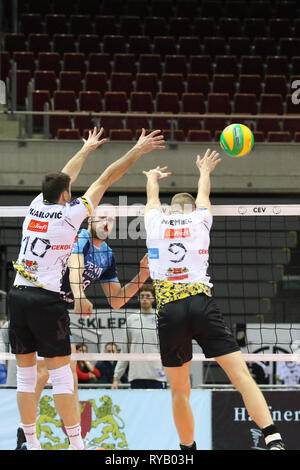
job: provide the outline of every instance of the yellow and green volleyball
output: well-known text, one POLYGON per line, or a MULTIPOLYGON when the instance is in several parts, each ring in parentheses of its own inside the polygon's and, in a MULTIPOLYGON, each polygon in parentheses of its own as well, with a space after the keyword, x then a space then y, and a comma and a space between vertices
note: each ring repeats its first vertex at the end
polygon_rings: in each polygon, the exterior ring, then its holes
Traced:
POLYGON ((250 129, 246 126, 242 124, 231 124, 224 129, 221 135, 220 140, 220 145, 223 150, 229 155, 233 157, 240 157, 244 156, 250 152, 253 146, 254 142, 254 138, 252 133, 250 129))

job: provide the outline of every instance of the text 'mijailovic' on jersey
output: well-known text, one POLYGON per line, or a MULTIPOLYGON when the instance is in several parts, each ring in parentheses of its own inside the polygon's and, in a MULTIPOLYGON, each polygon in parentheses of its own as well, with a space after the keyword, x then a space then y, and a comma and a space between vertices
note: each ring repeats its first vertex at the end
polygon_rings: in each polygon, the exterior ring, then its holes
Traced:
POLYGON ((67 265, 68 260, 73 248, 73 244, 79 228, 83 220, 93 212, 93 207, 91 202, 88 198, 84 197, 77 198, 69 204, 64 205, 56 204, 50 204, 43 200, 42 193, 32 201, 23 223, 21 247, 17 262, 13 264, 17 272, 14 285, 25 285, 42 287, 51 291, 60 292, 61 280, 67 265))
POLYGON ((212 288, 209 276, 207 274, 209 255, 210 231, 212 224, 212 216, 209 210, 203 207, 198 207, 196 210, 188 214, 182 214, 178 212, 167 215, 158 209, 153 209, 146 213, 145 218, 145 225, 147 236, 147 243, 150 275, 153 280, 157 279, 179 283, 200 282, 212 288))

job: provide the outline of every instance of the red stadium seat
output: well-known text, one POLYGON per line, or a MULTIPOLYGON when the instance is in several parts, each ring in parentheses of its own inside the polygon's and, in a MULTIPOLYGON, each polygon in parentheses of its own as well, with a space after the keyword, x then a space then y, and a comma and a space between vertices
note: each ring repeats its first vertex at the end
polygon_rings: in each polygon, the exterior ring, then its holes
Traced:
POLYGON ((92 23, 90 17, 90 15, 78 14, 74 14, 70 16, 70 33, 76 35, 74 36, 78 36, 81 34, 88 34, 91 32, 92 28, 92 23))
POLYGON ((291 71, 293 75, 300 75, 300 56, 293 56, 291 59, 291 71))
POLYGON ((159 90, 158 79, 158 75, 155 73, 137 73, 136 76, 136 91, 140 92, 143 91, 151 92, 153 97, 159 90))
POLYGON ((104 93, 109 90, 108 89, 107 74, 104 72, 86 72, 85 77, 85 89, 88 91, 99 91, 104 97, 104 93))
POLYGON ((100 126, 104 128, 104 134, 107 138, 109 135, 109 131, 112 129, 123 129, 124 127, 124 123, 123 125, 124 120, 122 117, 112 116, 108 116, 102 115, 100 119, 100 126))
POLYGON ((96 124, 95 123, 95 118, 90 117, 92 116, 84 115, 79 115, 81 114, 74 116, 74 120, 75 128, 79 129, 80 135, 83 136, 84 136, 84 132, 86 129, 90 129, 89 130, 94 128, 96 124))
POLYGON ((289 132, 272 132, 272 131, 267 133, 267 141, 270 142, 291 142, 291 133, 289 132))
POLYGON ((76 97, 75 92, 70 90, 69 91, 55 90, 53 94, 53 98, 54 110, 67 110, 72 112, 76 110, 77 110, 76 97))
POLYGON ((65 53, 63 56, 64 71, 79 71, 83 77, 86 71, 85 57, 85 54, 83 53, 65 53))
POLYGON ((6 33, 4 36, 4 50, 9 52, 20 51, 26 51, 25 36, 23 33, 6 33))
POLYGON ((233 96, 236 91, 235 83, 235 79, 234 75, 230 74, 214 74, 213 77, 213 92, 216 93, 228 93, 231 99, 233 96))
MULTIPOLYGON (((260 114, 270 114, 279 115, 283 113, 283 100, 281 94, 261 94, 260 101, 260 114)), ((280 122, 278 118, 276 119, 261 119, 257 120, 257 125, 256 127, 258 131, 262 131, 266 133, 271 131, 276 132, 280 131, 280 122)))
POLYGON ((130 99, 131 111, 135 111, 151 113, 153 112, 153 102, 152 93, 150 92, 132 92, 130 96, 130 99))
POLYGON ((239 18, 225 17, 219 19, 219 29, 220 35, 226 37, 227 39, 232 36, 241 36, 241 22, 239 18))
POLYGON ((190 73, 193 74, 206 74, 209 76, 213 75, 212 74, 212 60, 210 56, 208 55, 191 55, 190 58, 190 73))
MULTIPOLYGON (((174 129, 173 132, 173 140, 177 142, 180 142, 185 141, 186 136, 185 135, 184 131, 181 129, 174 129)), ((167 129, 163 129, 162 132, 165 141, 171 141, 172 139, 172 134, 171 130, 167 129)))
POLYGON ((239 77, 239 92, 248 94, 251 93, 255 93, 258 98, 262 91, 261 75, 255 75, 241 74, 239 77))
POLYGON ((29 70, 33 72, 35 68, 35 63, 34 56, 33 52, 21 51, 17 51, 13 52, 13 61, 15 61, 17 65, 17 69, 24 69, 29 70))
POLYGON ((78 37, 78 51, 87 54, 94 52, 96 53, 100 52, 100 40, 99 35, 95 34, 80 34, 78 37))
MULTIPOLYGON (((32 77, 31 71, 29 70, 17 70, 16 75, 17 73, 17 105, 23 105, 25 104, 25 100, 27 96, 27 90, 28 84, 32 77)), ((11 79, 11 70, 9 73, 10 81, 11 79)))
POLYGON ((167 18, 170 16, 170 12, 172 11, 173 1, 171 0, 152 0, 151 7, 152 5, 152 15, 155 16, 163 16, 167 18))
POLYGON ((231 74, 235 76, 236 77, 238 73, 238 69, 237 58, 236 56, 230 56, 226 55, 228 56, 216 56, 215 61, 216 59, 216 63, 215 74, 231 74))
POLYGON ((292 133, 292 134, 296 132, 300 132, 300 119, 296 118, 300 116, 300 103, 298 103, 299 97, 299 93, 296 92, 296 95, 294 96, 291 94, 287 94, 285 99, 286 103, 286 114, 289 115, 295 115, 295 119, 292 118, 288 119, 284 119, 283 122, 283 131, 288 131, 292 133), (294 102, 294 98, 296 99, 294 102))
POLYGON ((222 2, 218 0, 205 0, 202 2, 201 15, 205 17, 210 17, 219 18, 223 16, 225 12, 223 6, 222 2))
POLYGON ((48 34, 42 34, 32 33, 34 34, 29 34, 28 37, 29 50, 35 54, 36 55, 40 52, 51 52, 50 39, 48 34))
POLYGON ((172 36, 155 36, 153 42, 153 53, 162 55, 163 57, 166 55, 175 55, 176 53, 176 45, 175 38, 172 36))
POLYGON ((128 0, 127 5, 127 14, 130 15, 138 15, 139 17, 144 18, 148 11, 148 1, 146 0, 128 0))
POLYGON ((159 112, 178 113, 179 111, 179 98, 177 93, 170 93, 158 92, 156 95, 156 111, 159 112))
POLYGON ((206 74, 188 74, 187 79, 187 89, 188 93, 202 93, 206 97, 207 95, 210 91, 210 85, 209 76, 206 74))
POLYGON ((111 129, 109 132, 109 136, 110 140, 127 141, 132 140, 133 138, 133 134, 131 129, 111 129))
POLYGON ((197 17, 198 10, 198 1, 196 0, 177 0, 176 4, 176 8, 177 16, 179 17, 190 16, 188 17, 193 18, 197 17))
POLYGON ((81 74, 80 72, 72 71, 61 71, 59 75, 60 87, 61 90, 72 90, 76 93, 77 97, 79 93, 82 89, 82 81, 81 74))
POLYGON ((267 93, 280 94, 285 96, 287 92, 287 83, 285 75, 265 75, 265 85, 264 92, 267 93))
POLYGON ((163 91, 161 92, 173 92, 177 93, 180 97, 185 90, 184 83, 184 77, 182 74, 170 73, 164 73, 166 74, 162 74, 162 78, 161 80, 162 86, 161 90, 163 91))
POLYGON ((127 95, 128 98, 130 94, 133 89, 133 78, 131 73, 121 73, 113 72, 111 75, 111 90, 112 92, 117 91, 124 91, 127 95))
POLYGON ((284 75, 288 76, 290 73, 289 66, 289 62, 287 56, 269 56, 267 57, 266 68, 266 74, 277 75, 284 75))
POLYGON ((112 15, 119 16, 121 13, 122 15, 122 7, 124 3, 123 0, 114 0, 113 2, 110 0, 103 0, 102 3, 102 10, 103 14, 108 15, 112 15))
POLYGON ((245 18, 244 23, 244 34, 250 38, 252 39, 255 37, 265 37, 266 35, 266 31, 267 29, 265 19, 261 17, 253 17, 251 18, 245 18))
POLYGON ((108 78, 110 77, 111 72, 110 55, 106 53, 90 53, 89 56, 88 60, 89 66, 89 72, 104 72, 106 73, 108 78))
POLYGON ((165 73, 174 74, 172 73, 179 74, 183 74, 185 77, 187 72, 187 68, 186 57, 183 55, 171 55, 167 54, 165 57, 165 73))
POLYGON ((135 36, 131 35, 133 36, 129 36, 128 40, 129 48, 129 52, 136 55, 135 56, 137 59, 140 54, 147 54, 151 53, 151 48, 150 37, 148 36, 135 36))
MULTIPOLYGON (((60 115, 62 116, 56 115, 51 115, 51 113, 49 117, 50 129, 50 134, 54 139, 57 135, 58 129, 70 129, 72 128, 72 124, 71 119, 69 115, 60 115)), ((63 111, 67 112, 70 110, 60 110, 63 111)))
POLYGON ((283 55, 288 57, 289 58, 290 58, 299 54, 300 46, 300 38, 287 37, 283 37, 279 39, 279 55, 283 55))
POLYGON ((165 18, 160 16, 156 17, 152 16, 150 18, 149 16, 144 18, 144 29, 145 35, 154 37, 155 36, 163 35, 166 36, 168 31, 167 22, 165 18))
POLYGON ((124 36, 120 35, 104 35, 103 40, 103 52, 106 53, 110 54, 112 56, 116 53, 122 53, 126 52, 125 47, 126 42, 126 38, 124 36))
POLYGON ((204 94, 202 93, 183 93, 182 96, 182 106, 183 112, 196 113, 204 114, 206 111, 205 107, 204 94))
POLYGON ((239 58, 243 55, 250 55, 251 53, 251 41, 249 37, 229 37, 228 42, 229 46, 230 54, 239 58))
POLYGON ((126 54, 115 54, 114 59, 114 72, 125 73, 130 73, 133 75, 135 75, 137 71, 135 54, 128 54, 124 53, 126 54))
POLYGON ((193 142, 208 142, 212 140, 211 130, 190 130, 188 133, 187 140, 193 142))
POLYGON ((199 38, 194 36, 182 36, 178 38, 179 54, 182 55, 189 57, 191 55, 196 55, 201 54, 201 44, 199 38))
POLYGON ((79 140, 81 136, 80 137, 80 133, 79 129, 63 129, 59 128, 57 131, 57 137, 58 139, 67 140, 79 140))
POLYGON ((186 115, 187 116, 178 118, 178 128, 182 129, 187 137, 188 131, 191 130, 201 130, 202 128, 202 122, 200 114, 198 118, 192 117, 189 116, 189 113, 186 113, 186 115))
POLYGON ((162 63, 161 65, 162 59, 160 55, 161 54, 141 54, 139 60, 140 73, 156 73, 159 78, 162 72, 162 63))
POLYGON ((53 51, 56 52, 60 53, 62 55, 66 52, 74 52, 76 51, 75 40, 75 36, 70 34, 54 34, 53 43, 53 51))
MULTIPOLYGON (((45 103, 50 103, 50 94, 48 90, 47 90, 41 89, 43 90, 34 90, 32 93, 32 110, 35 111, 44 111, 44 107, 45 103)), ((35 126, 42 126, 43 122, 43 118, 44 119, 42 115, 34 115, 33 118, 33 122, 35 126)))
POLYGON ((127 96, 125 92, 113 92, 107 91, 104 96, 105 108, 106 111, 117 111, 122 113, 126 113, 128 111, 127 96))
MULTIPOLYGON (((171 128, 171 118, 157 115, 160 114, 165 114, 163 113, 156 113, 156 115, 152 117, 152 128, 155 129, 166 130, 170 130, 171 128)), ((172 114, 174 113, 169 113, 172 114)))
POLYGON ((6 79, 9 73, 10 67, 10 53, 7 51, 0 51, 0 65, 1 63, 0 72, 0 78, 2 81, 6 81, 6 79))
POLYGON ((205 37, 212 37, 216 35, 216 22, 214 18, 212 17, 206 17, 198 16, 194 18, 194 32, 196 36, 202 39, 205 37))
POLYGON ((257 113, 257 98, 256 94, 235 93, 234 98, 234 112, 238 114, 251 114, 253 115, 257 113))
POLYGON ((188 36, 190 33, 191 27, 191 23, 190 18, 186 17, 180 17, 176 16, 178 17, 173 17, 169 19, 169 34, 177 38, 180 36, 188 36))
POLYGON ((226 42, 224 37, 220 37, 217 36, 213 37, 205 37, 204 40, 204 54, 207 54, 211 56, 221 55, 225 55, 226 49, 226 42))
POLYGON ((281 37, 290 36, 291 30, 290 18, 270 18, 269 23, 269 32, 270 36, 276 38, 274 39, 278 39, 281 37))
POLYGON ((132 16, 120 16, 120 23, 119 30, 120 34, 126 36, 135 35, 137 36, 142 35, 143 31, 142 30, 142 24, 141 20, 139 16, 134 15, 132 16))
POLYGON ((21 32, 27 35, 31 33, 42 33, 42 18, 41 14, 37 13, 23 13, 22 12, 20 21, 21 27, 21 32))
POLYGON ((264 57, 272 55, 276 55, 276 50, 277 52, 276 46, 276 42, 274 38, 270 37, 256 37, 253 42, 254 48, 254 52, 253 50, 254 55, 256 55, 264 57))
POLYGON ((248 15, 253 18, 269 18, 271 15, 271 3, 268 1, 264 1, 258 0, 260 1, 254 1, 249 4, 248 11, 248 15))
POLYGON ((138 113, 132 111, 127 113, 126 122, 126 128, 131 130, 134 136, 135 134, 137 129, 143 129, 141 128, 148 129, 149 127, 149 119, 145 117, 139 117, 135 115, 138 113))
POLYGON ((117 33, 117 26, 114 15, 96 15, 95 22, 95 33, 101 37, 101 38, 105 35, 116 35, 117 33))
POLYGON ((101 95, 100 91, 81 91, 79 94, 79 109, 83 111, 90 111, 99 112, 102 110, 102 106, 101 95))
POLYGON ((53 96, 54 91, 57 89, 57 83, 56 76, 54 71, 44 71, 38 70, 34 72, 34 89, 37 90, 49 90, 50 95, 53 96))
POLYGON ((45 27, 46 33, 50 35, 48 36, 52 36, 55 34, 64 34, 66 31, 66 24, 67 20, 66 15, 62 14, 52 14, 48 13, 45 17, 45 27))
POLYGON ((53 52, 40 52, 38 55, 38 68, 39 70, 54 71, 56 75, 57 76, 58 76, 61 70, 60 56, 59 53, 53 52))
POLYGON ((241 66, 240 73, 243 74, 248 74, 263 75, 264 73, 263 61, 261 56, 241 56, 241 66))
POLYGON ((231 112, 230 97, 228 93, 209 93, 208 96, 208 112, 213 113, 217 113, 230 114, 231 112))
POLYGON ((258 143, 260 142, 264 142, 265 140, 264 132, 262 131, 253 131, 254 141, 254 142, 258 143))

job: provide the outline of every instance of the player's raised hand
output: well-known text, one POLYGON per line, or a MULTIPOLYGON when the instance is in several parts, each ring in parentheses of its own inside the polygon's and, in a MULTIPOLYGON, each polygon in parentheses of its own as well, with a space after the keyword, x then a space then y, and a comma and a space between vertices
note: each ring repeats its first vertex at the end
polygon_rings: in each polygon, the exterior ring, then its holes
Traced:
POLYGON ((219 158, 219 153, 215 151, 211 152, 208 148, 203 158, 202 159, 200 155, 197 155, 196 164, 200 172, 203 171, 207 171, 210 173, 214 170, 218 163, 221 162, 221 158, 219 158))
POLYGON ((153 175, 156 176, 157 179, 162 179, 172 175, 172 173, 170 172, 166 172, 166 171, 168 167, 167 166, 163 167, 160 167, 158 166, 154 169, 152 169, 148 171, 143 171, 143 175, 144 174, 148 177, 153 175))
POLYGON ((82 139, 84 143, 84 147, 88 149, 89 150, 94 150, 96 149, 103 144, 107 142, 106 138, 99 140, 99 139, 103 134, 104 130, 102 127, 98 133, 97 127, 94 127, 93 131, 89 129, 89 135, 87 139, 82 139))
POLYGON ((165 149, 164 143, 165 144, 164 136, 162 135, 160 130, 156 130, 147 135, 145 129, 143 128, 140 136, 135 146, 140 152, 141 154, 145 154, 153 150, 158 149, 165 149))

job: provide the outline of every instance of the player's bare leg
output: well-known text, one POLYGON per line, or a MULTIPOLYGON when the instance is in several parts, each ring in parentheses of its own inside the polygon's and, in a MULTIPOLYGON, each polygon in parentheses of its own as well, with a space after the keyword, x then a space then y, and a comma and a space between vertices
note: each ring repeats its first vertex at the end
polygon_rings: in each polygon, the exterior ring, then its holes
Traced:
POLYGON ((179 367, 164 367, 164 369, 171 387, 173 415, 175 424, 179 437, 181 445, 191 447, 194 443, 194 419, 190 403, 190 392, 191 388, 190 381, 190 366, 191 362, 190 361, 179 367))
POLYGON ((281 437, 275 426, 269 409, 265 399, 261 391, 251 375, 241 352, 237 350, 237 352, 232 353, 215 358, 218 363, 226 373, 231 382, 241 394, 246 408, 250 416, 260 429, 262 429, 267 444, 271 445, 279 442, 283 449, 276 447, 276 450, 284 450, 284 447, 281 441, 281 437))

